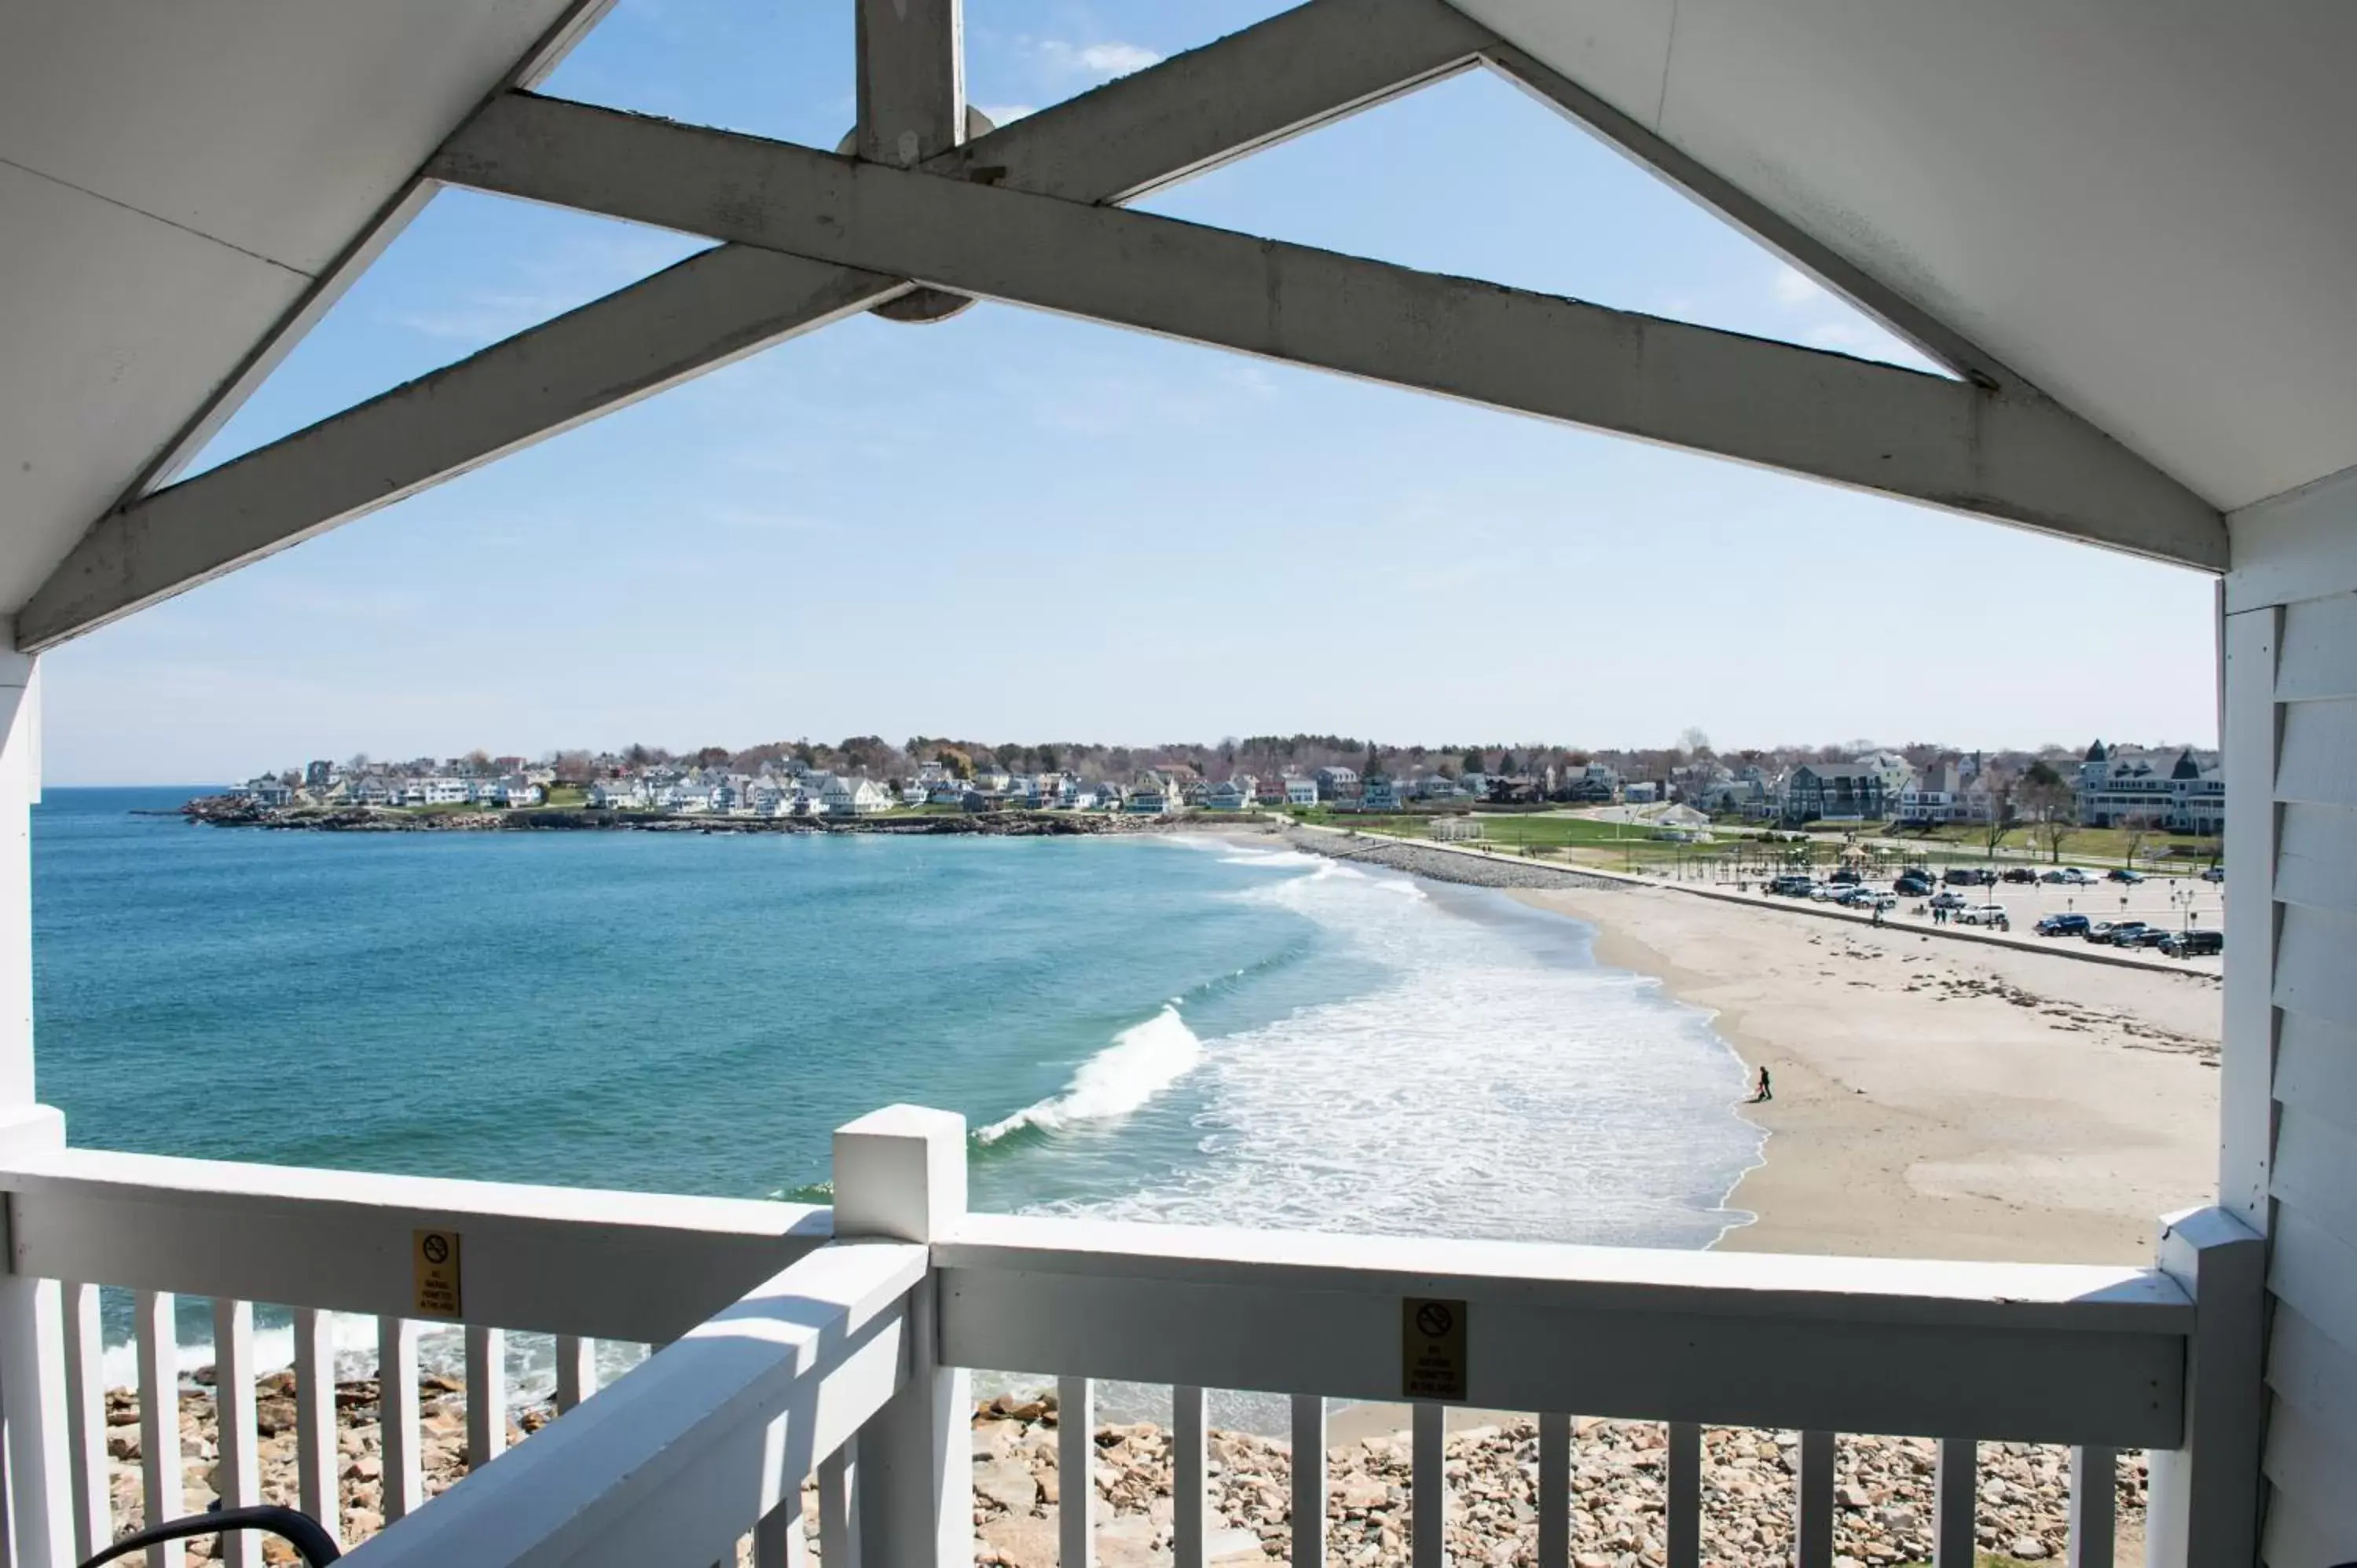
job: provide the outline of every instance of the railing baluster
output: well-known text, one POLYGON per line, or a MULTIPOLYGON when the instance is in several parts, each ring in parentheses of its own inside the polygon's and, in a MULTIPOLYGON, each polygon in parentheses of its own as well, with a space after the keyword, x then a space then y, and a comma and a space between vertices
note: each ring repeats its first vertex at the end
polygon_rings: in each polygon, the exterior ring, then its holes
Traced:
POLYGON ((1093 1568, 1095 1560, 1093 1456, 1094 1392, 1091 1379, 1067 1376, 1058 1380, 1059 1544, 1060 1568, 1093 1568))
POLYGON ((1934 1532, 1934 1568, 1975 1568, 1977 1443, 1972 1438, 1943 1439, 1939 1441, 1935 1478, 1934 1532))
POLYGON ((69 1429, 69 1460, 74 1506, 73 1536, 76 1561, 92 1556, 113 1539, 110 1475, 106 1449, 102 1326, 98 1285, 70 1282, 60 1286, 65 1347, 69 1429))
POLYGON ((1444 1530, 1446 1502, 1444 1472, 1446 1408, 1438 1403, 1417 1403, 1413 1408, 1411 1485, 1412 1510, 1412 1568, 1445 1568, 1446 1559, 1444 1530))
POLYGON ((2068 1520, 2068 1562, 2071 1568, 2113 1568, 2115 1557, 2116 1487, 2115 1449, 2084 1445, 2072 1449, 2068 1520))
POLYGON ((1538 1418, 1538 1510, 1537 1539, 1538 1568, 1568 1568, 1570 1561, 1570 1483, 1572 1422, 1569 1414, 1542 1412, 1538 1418))
POLYGON ((1674 1422, 1668 1423, 1665 1487, 1665 1518, 1667 1568, 1699 1568, 1702 1514, 1701 1480, 1702 1433, 1699 1423, 1674 1422))
POLYGON ((859 1520, 860 1509, 857 1441, 856 1434, 819 1463, 817 1476, 822 1568, 858 1568, 861 1559, 859 1520))
POLYGON ((1292 1452, 1291 1526, 1292 1568, 1324 1568, 1326 1561, 1327 1433, 1324 1396, 1299 1393, 1292 1397, 1292 1452))
POLYGON ((388 1525, 415 1510, 424 1502, 422 1440, 419 1412, 417 1326, 414 1320, 387 1316, 379 1318, 379 1402, 382 1476, 382 1513, 388 1525))
POLYGON ((296 1466, 299 1506, 341 1544, 344 1541, 340 1496, 332 1314, 320 1310, 302 1307, 294 1313, 295 1397, 296 1411, 296 1466))
POLYGON ((470 1472, 488 1463, 504 1449, 507 1431, 508 1391, 505 1335, 500 1328, 468 1325, 465 1330, 467 1371, 468 1464, 470 1472))
POLYGON ((555 1342, 555 1402, 559 1414, 576 1407, 597 1389, 596 1340, 576 1336, 558 1336, 555 1342))
POLYGON ((1798 1568, 1833 1568, 1834 1511, 1833 1489, 1836 1436, 1831 1432, 1810 1431, 1800 1434, 1795 1554, 1798 1568))
MULTIPOLYGON (((169 1292, 141 1291, 137 1295, 135 1326, 142 1412, 141 1434, 144 1521, 154 1525, 188 1513, 180 1439, 176 1297, 169 1292)), ((178 1541, 147 1548, 149 1568, 184 1568, 185 1547, 178 1541)))
POLYGON ((804 1568, 808 1559, 800 1487, 796 1485, 758 1524, 753 1534, 752 1568, 804 1568))
MULTIPOLYGON (((243 1301, 218 1298, 213 1301, 215 1425, 218 1460, 217 1488, 222 1508, 254 1506, 261 1500, 256 1430, 256 1400, 252 1305, 243 1301)), ((221 1562, 230 1568, 262 1568, 262 1537, 250 1530, 227 1532, 221 1539, 221 1562)))
POLYGON ((1174 1568, 1203 1568, 1208 1513, 1205 1414, 1205 1391, 1201 1387, 1181 1386, 1173 1389, 1173 1414, 1171 1431, 1174 1568))

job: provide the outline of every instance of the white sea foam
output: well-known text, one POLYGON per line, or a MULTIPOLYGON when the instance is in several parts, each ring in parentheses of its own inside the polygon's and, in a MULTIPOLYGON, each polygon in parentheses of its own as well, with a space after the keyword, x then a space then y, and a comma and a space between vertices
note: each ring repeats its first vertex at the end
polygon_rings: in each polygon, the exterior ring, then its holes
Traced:
POLYGON ((1194 1127, 1201 1157, 1183 1172, 1092 1211, 1178 1221, 1667 1246, 1705 1246, 1739 1216, 1721 1207, 1732 1181, 1758 1159, 1762 1134, 1731 1112, 1744 1087, 1742 1068, 1700 1011, 1670 1002, 1652 980, 1583 961, 1574 928, 1503 908, 1485 894, 1431 896, 1408 879, 1324 861, 1314 869, 1232 895, 1299 912, 1380 966, 1384 981, 1344 1000, 1304 1007, 1264 1026, 1211 1040, 1203 1049, 1194 1127))
POLYGON ((1197 1067, 1204 1054, 1201 1042, 1180 1016, 1175 1004, 1168 1004, 1156 1016, 1119 1032, 1112 1045, 1082 1064, 1065 1090, 978 1131, 978 1141, 991 1144, 1026 1126, 1051 1132, 1080 1123, 1107 1122, 1130 1115, 1197 1067))

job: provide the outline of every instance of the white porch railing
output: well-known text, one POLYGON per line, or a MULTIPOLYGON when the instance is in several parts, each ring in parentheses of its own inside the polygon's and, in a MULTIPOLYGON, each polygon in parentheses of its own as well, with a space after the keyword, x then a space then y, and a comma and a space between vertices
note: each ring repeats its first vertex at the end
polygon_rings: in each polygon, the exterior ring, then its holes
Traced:
MULTIPOLYGON (((318 1308, 382 1314, 393 1351, 414 1297, 413 1232, 461 1231, 472 1372, 494 1373, 489 1326, 672 1343, 636 1370, 357 1550, 362 1564, 713 1564, 749 1534, 761 1568, 782 1568, 803 1551, 802 1483, 816 1469, 825 1568, 973 1562, 969 1369, 1019 1369, 1060 1376, 1059 1534, 1067 1568, 1092 1563, 1092 1379, 1171 1384, 1175 1568, 1202 1568, 1209 1536, 1205 1390, 1232 1388, 1293 1396, 1292 1563, 1319 1568, 1326 1556, 1325 1398, 1402 1400, 1415 1303, 1449 1305, 1464 1404, 1538 1412, 1539 1568, 1570 1563, 1571 1412, 1667 1423, 1666 1563, 1690 1568, 1701 1561, 1703 1425, 1800 1430, 1795 1552, 1803 1568, 1831 1568, 1837 1432, 1939 1439, 1935 1540, 1940 1568, 1972 1563, 1977 1441, 2061 1443, 2073 1448, 2070 1558, 2085 1568, 2112 1563, 2115 1451, 2155 1449, 2149 1562, 2206 1562, 2205 1520, 2229 1517, 2240 1455, 2238 1348, 2255 1329, 2256 1240, 2210 1210, 2167 1231, 2160 1269, 1921 1262, 1306 1235, 967 1214, 963 1122, 941 1113, 895 1107, 836 1134, 836 1209, 500 1187, 66 1152, 16 1159, 0 1176, 10 1200, 17 1274, 139 1287, 148 1422, 149 1517, 180 1510, 156 1491, 156 1455, 178 1455, 164 1364, 170 1288, 217 1298, 223 1500, 253 1477, 246 1300, 308 1307, 298 1338, 306 1511, 334 1516, 333 1434, 317 1327, 318 1308)), ((73 1454, 74 1535, 107 1537, 91 1294, 73 1284, 64 1336, 79 1371, 59 1410, 6 1398, 6 1417, 73 1454)), ((1412 1561, 1443 1563, 1442 1406, 1423 1402, 1413 1420, 1412 1561)), ((414 1444, 385 1437, 386 1493, 414 1444)), ((470 1378, 469 1408, 502 1409, 470 1378)))

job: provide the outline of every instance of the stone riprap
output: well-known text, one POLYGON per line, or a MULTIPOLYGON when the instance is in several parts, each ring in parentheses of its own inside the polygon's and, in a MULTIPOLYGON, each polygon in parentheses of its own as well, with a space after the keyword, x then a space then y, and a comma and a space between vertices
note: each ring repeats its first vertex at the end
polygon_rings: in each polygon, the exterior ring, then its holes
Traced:
MULTIPOLYGON (((977 1563, 996 1568, 1056 1568, 1060 1477, 1056 1402, 1003 1396, 978 1408, 973 1432, 977 1563)), ((1570 1539, 1575 1568, 1657 1568, 1665 1562, 1665 1433, 1659 1423, 1581 1420, 1575 1424, 1570 1539)), ((1537 1562, 1537 1432, 1523 1419, 1451 1433, 1445 1448, 1448 1556, 1461 1568, 1528 1568, 1537 1562)), ((1798 1444, 1795 1434, 1714 1428, 1705 1431, 1703 1559, 1727 1568, 1790 1563, 1798 1444)), ((1843 1437, 1835 1486, 1836 1553, 1852 1568, 1925 1561, 1931 1556, 1935 1448, 1925 1439, 1843 1437)), ((1159 1424, 1103 1424, 1093 1433, 1092 1474, 1101 1568, 1157 1568, 1171 1562, 1172 1513, 1170 1439, 1159 1424)), ((1207 1561, 1237 1568, 1290 1558, 1290 1451, 1283 1441, 1217 1430, 1211 1434, 1207 1561)), ((1328 1455, 1329 1560, 1344 1568, 1386 1568, 1409 1562, 1411 1453, 1405 1434, 1335 1446, 1328 1455)), ((1976 1530, 1983 1550, 2029 1563, 2062 1558, 2067 1540, 2068 1456, 2064 1449, 2013 1444, 1981 1445, 1976 1530)), ((342 1533, 354 1543, 382 1529, 382 1461, 373 1380, 341 1381, 336 1395, 342 1533)), ((466 1475, 465 1395, 458 1382, 426 1375, 421 1409, 427 1496, 438 1493, 466 1475)), ((261 1379, 257 1404, 264 1500, 297 1505, 292 1374, 261 1379)), ((107 1395, 109 1477, 118 1533, 141 1523, 139 1403, 135 1392, 107 1395)), ((202 1387, 184 1393, 179 1431, 190 1512, 211 1503, 218 1461, 211 1397, 202 1387)), ((2145 1456, 2124 1455, 2115 1475, 2122 1542, 2140 1541, 2146 1487, 2145 1456)), ((511 1444, 546 1424, 554 1412, 543 1404, 521 1411, 508 1429, 511 1444)), ((804 1488, 814 1557, 816 1490, 804 1488)), ((264 1552, 274 1564, 295 1560, 274 1539, 264 1552)), ((193 1559, 211 1558, 212 1541, 190 1542, 193 1559)))

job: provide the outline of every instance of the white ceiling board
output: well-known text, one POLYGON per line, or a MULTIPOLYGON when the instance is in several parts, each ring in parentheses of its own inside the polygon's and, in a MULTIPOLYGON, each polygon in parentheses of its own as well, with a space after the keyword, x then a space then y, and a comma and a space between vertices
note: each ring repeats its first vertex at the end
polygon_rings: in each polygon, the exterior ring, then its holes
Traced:
POLYGON ((565 9, 565 0, 78 0, 0 6, 0 157, 308 273, 325 269, 463 115, 499 84, 565 9))
POLYGON ((2357 6, 2343 0, 2273 0, 2225 7, 2199 0, 2077 0, 2068 5, 1885 0, 1458 0, 1463 8, 1786 216, 2223 508, 2244 505, 2357 462, 2357 317, 2350 289, 2356 244, 2357 6))
POLYGON ((0 606, 20 604, 127 482, 142 459, 168 439, 262 331, 294 305, 307 284, 301 275, 22 170, 0 164, 0 606))

